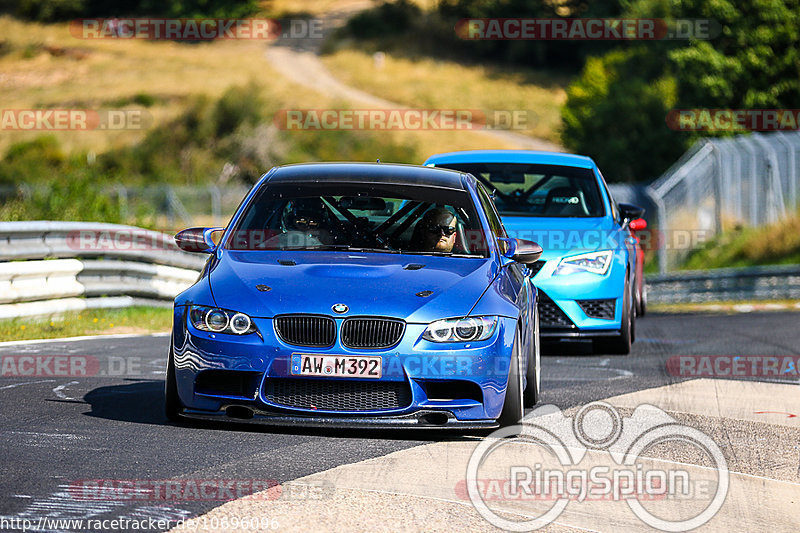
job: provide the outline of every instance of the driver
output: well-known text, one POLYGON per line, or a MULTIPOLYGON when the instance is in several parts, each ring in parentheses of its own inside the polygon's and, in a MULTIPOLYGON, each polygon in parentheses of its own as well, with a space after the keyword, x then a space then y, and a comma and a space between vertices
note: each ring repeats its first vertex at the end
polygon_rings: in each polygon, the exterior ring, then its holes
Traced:
POLYGON ((292 205, 286 216, 286 227, 291 231, 310 232, 314 232, 319 230, 324 218, 325 210, 324 206, 318 198, 301 198, 292 201, 292 205))
POLYGON ((412 238, 412 244, 418 251, 432 251, 449 253, 453 251, 456 238, 457 224, 457 220, 454 214, 449 210, 443 207, 437 207, 426 212, 422 218, 415 227, 412 238))
POLYGON ((329 243, 330 239, 327 209, 319 198, 299 198, 292 201, 290 207, 284 215, 284 225, 287 231, 282 236, 280 244, 284 246, 311 246, 329 243))

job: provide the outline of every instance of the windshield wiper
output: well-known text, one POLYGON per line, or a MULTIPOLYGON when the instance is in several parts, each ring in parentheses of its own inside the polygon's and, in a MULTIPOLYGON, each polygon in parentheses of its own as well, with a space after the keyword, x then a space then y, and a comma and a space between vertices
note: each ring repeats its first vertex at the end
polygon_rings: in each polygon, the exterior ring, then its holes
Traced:
POLYGON ((275 250, 280 251, 293 251, 316 250, 330 250, 349 249, 349 246, 345 245, 311 245, 307 246, 290 246, 279 248, 275 248, 275 250))
POLYGON ((389 253, 396 254, 403 253, 399 250, 380 248, 374 248, 354 247, 350 247, 349 250, 359 252, 368 252, 385 253, 389 253))
POLYGON ((453 257, 464 258, 485 257, 479 254, 466 254, 450 252, 430 251, 403 250, 402 254, 419 255, 436 256, 453 257))
POLYGON ((325 250, 335 250, 359 252, 396 253, 402 253, 399 250, 363 247, 353 247, 349 245, 339 244, 333 244, 329 245, 320 245, 302 246, 286 247, 278 249, 284 251, 290 251, 325 250))

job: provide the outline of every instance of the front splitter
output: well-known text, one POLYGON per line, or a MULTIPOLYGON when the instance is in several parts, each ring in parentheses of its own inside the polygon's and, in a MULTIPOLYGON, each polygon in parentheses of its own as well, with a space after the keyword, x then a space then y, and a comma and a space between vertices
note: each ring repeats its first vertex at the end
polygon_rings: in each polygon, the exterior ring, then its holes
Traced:
POLYGON ((214 412, 184 408, 181 413, 183 417, 196 420, 219 421, 276 426, 299 427, 372 428, 401 429, 455 429, 466 430, 499 428, 497 420, 458 420, 452 414, 441 411, 425 410, 401 416, 377 416, 369 417, 340 415, 332 416, 319 415, 307 416, 256 410, 249 407, 247 409, 252 411, 252 417, 231 416, 225 412, 230 407, 238 406, 227 405, 214 412), (431 422, 430 420, 441 419, 443 415, 447 416, 446 420, 431 422))

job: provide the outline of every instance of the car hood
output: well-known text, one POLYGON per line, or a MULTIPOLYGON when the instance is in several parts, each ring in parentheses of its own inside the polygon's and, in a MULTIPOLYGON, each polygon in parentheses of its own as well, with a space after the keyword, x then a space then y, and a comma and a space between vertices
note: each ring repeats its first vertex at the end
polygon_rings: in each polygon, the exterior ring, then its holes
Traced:
POLYGON ((620 232, 619 226, 609 217, 585 218, 574 217, 570 218, 510 216, 506 215, 503 219, 503 223, 510 237, 531 240, 536 242, 544 249, 541 259, 546 260, 597 250, 616 249, 621 244, 620 239, 625 239, 625 234, 620 232))
POLYGON ((412 322, 425 323, 444 317, 461 316, 469 312, 496 275, 494 263, 487 259, 476 259, 374 253, 322 252, 224 251, 210 274, 210 284, 215 302, 219 307, 245 312, 254 317, 268 317, 288 313, 305 313, 333 315, 332 306, 340 303, 349 306, 349 311, 341 316, 374 315, 397 317, 412 322), (417 296, 424 291, 433 291, 428 297, 417 296))

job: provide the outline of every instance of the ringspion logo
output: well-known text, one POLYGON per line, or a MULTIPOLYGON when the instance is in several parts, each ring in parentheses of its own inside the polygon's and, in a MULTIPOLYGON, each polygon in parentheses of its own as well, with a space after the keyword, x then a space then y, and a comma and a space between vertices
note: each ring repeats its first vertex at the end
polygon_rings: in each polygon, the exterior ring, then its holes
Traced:
POLYGON ((531 531, 553 523, 571 503, 575 505, 585 501, 617 501, 626 503, 633 514, 650 527, 664 531, 688 531, 705 524, 714 517, 725 502, 729 485, 727 462, 720 448, 710 437, 696 429, 682 424, 657 407, 645 404, 637 407, 629 417, 624 417, 612 406, 604 402, 593 402, 582 407, 573 418, 566 417, 554 404, 537 407, 521 424, 496 430, 477 445, 468 462, 465 480, 456 485, 456 492, 469 500, 481 516, 493 526, 508 531, 531 531), (691 453, 698 453, 714 467, 692 467, 686 464, 655 459, 648 456, 652 448, 666 444, 691 447, 691 453))

